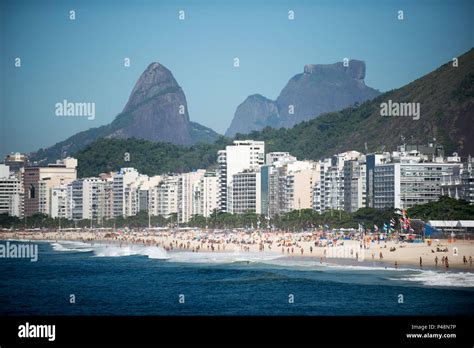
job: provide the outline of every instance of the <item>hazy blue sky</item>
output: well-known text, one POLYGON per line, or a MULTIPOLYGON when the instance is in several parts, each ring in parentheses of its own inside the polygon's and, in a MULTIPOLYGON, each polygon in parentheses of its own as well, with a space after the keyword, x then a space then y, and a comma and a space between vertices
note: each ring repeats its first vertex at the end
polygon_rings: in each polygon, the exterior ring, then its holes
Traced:
POLYGON ((367 66, 366 84, 383 91, 399 87, 429 72, 473 47, 473 0, 377 0, 275 1, 263 0, 241 1, 224 0, 178 1, 4 1, 0 5, 0 78, 0 155, 13 151, 32 151, 58 142, 79 131, 109 123, 122 110, 138 77, 151 62, 158 61, 171 70, 187 97, 190 118, 221 133, 226 132, 236 108, 248 95, 256 93, 275 99, 288 80, 309 63, 333 63, 345 57, 364 60, 367 66), (80 117, 55 117, 55 104, 64 99, 74 102, 96 102, 96 117, 93 121, 80 117), (14 57, 21 57, 22 68, 14 68, 14 57), (126 57, 131 58, 131 68, 125 68, 122 61, 126 57), (233 57, 239 57, 241 66, 237 69, 233 67, 233 57), (69 21, 70 9, 76 10, 76 21, 69 21), (288 21, 289 9, 295 10, 295 21, 288 21), (404 10, 404 21, 397 20, 397 10, 404 10), (187 13, 184 22, 177 18, 181 9, 187 13))

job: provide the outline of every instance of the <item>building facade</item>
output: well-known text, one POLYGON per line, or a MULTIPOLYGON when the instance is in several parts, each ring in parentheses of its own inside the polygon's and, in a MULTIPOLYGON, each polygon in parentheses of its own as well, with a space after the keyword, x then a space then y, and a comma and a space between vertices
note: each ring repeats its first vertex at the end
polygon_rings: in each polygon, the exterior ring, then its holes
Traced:
POLYGON ((311 209, 313 205, 313 191, 315 186, 320 180, 318 163, 309 161, 298 161, 293 158, 288 158, 277 161, 266 171, 268 178, 268 209, 262 212, 271 217, 295 210, 306 209, 311 209))
POLYGON ((52 188, 62 185, 66 185, 77 179, 77 173, 76 169, 77 165, 77 160, 73 158, 67 158, 63 160, 59 161, 54 164, 50 164, 46 167, 25 167, 23 174, 24 208, 24 215, 29 216, 38 213, 43 213, 51 216, 50 208, 50 203, 52 188))
POLYGON ((392 208, 407 209, 417 205, 424 204, 438 200, 441 193, 441 178, 445 175, 452 175, 454 169, 460 166, 458 163, 425 163, 396 163, 382 164, 375 167, 374 176, 374 208, 392 208))
POLYGON ((345 161, 344 166, 344 210, 351 213, 356 211, 361 208, 366 207, 366 163, 365 156, 362 156, 358 159, 354 159, 345 161))
POLYGON ((240 173, 246 170, 256 169, 263 165, 265 161, 265 145, 263 141, 243 140, 236 140, 232 145, 226 146, 226 149, 218 152, 218 168, 220 184, 219 210, 224 212, 228 211, 229 202, 232 198, 232 195, 229 190, 234 174, 240 173))
POLYGON ((461 167, 454 168, 452 174, 446 174, 441 177, 441 195, 446 196, 457 199, 462 199, 467 201, 471 204, 474 204, 474 158, 469 157, 465 163, 463 163, 461 167))
POLYGON ((23 215, 23 187, 21 179, 14 175, 10 175, 9 166, 4 165, 0 173, 0 215, 5 213, 11 216, 22 217, 23 215))
POLYGON ((218 210, 219 206, 219 178, 216 172, 208 171, 201 177, 199 181, 194 187, 194 205, 193 203, 194 209, 193 215, 200 215, 205 217, 209 217, 214 211, 218 210))
POLYGON ((319 181, 316 183, 313 194, 313 209, 318 212, 321 213, 332 210, 344 210, 344 169, 346 161, 355 160, 361 157, 362 154, 356 151, 348 151, 323 160, 319 162, 319 181))
POLYGON ((112 185, 113 189, 113 217, 126 217, 131 211, 132 206, 135 202, 136 197, 130 190, 130 185, 134 183, 137 179, 139 175, 138 171, 133 168, 121 168, 121 170, 113 175, 112 185))
POLYGON ((237 214, 250 213, 261 214, 261 174, 259 169, 249 169, 242 172, 234 174, 232 177, 231 183, 229 187, 230 197, 228 204, 229 209, 229 213, 237 214))
POLYGON ((150 203, 150 213, 151 215, 168 217, 172 214, 178 214, 178 195, 179 179, 179 175, 171 175, 171 174, 162 177, 160 182, 155 186, 150 189, 149 199, 150 203))

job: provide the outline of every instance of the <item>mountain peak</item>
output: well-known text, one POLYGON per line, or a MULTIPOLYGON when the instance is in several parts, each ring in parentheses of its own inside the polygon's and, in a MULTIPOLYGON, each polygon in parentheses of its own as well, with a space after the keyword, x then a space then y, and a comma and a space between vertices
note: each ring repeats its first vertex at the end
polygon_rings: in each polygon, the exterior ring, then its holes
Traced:
POLYGON ((152 62, 152 64, 151 62, 145 71, 158 69, 158 68, 162 67, 162 68, 166 69, 165 67, 158 62, 152 62))
POLYGON ((349 60, 346 67, 342 61, 332 64, 308 64, 304 66, 303 72, 292 77, 283 89, 275 102, 258 94, 250 95, 244 102, 238 106, 231 124, 226 133, 227 136, 234 136, 237 132, 248 133, 254 130, 260 130, 268 126, 275 128, 285 127, 289 128, 300 122, 309 120, 316 117, 322 113, 340 110, 357 102, 361 102, 371 99, 380 94, 378 91, 365 85, 364 81, 366 67, 364 61, 358 60, 349 60))
POLYGON ((364 61, 358 60, 349 60, 346 68, 343 62, 339 62, 332 64, 308 64, 304 66, 304 74, 319 74, 331 76, 333 77, 348 76, 353 79, 362 80, 365 78, 365 74, 366 66, 364 61))
POLYGON ((158 96, 164 92, 174 90, 181 89, 169 70, 161 64, 157 62, 153 62, 144 71, 136 83, 132 91, 128 101, 122 112, 129 112, 145 101, 156 96, 158 96))

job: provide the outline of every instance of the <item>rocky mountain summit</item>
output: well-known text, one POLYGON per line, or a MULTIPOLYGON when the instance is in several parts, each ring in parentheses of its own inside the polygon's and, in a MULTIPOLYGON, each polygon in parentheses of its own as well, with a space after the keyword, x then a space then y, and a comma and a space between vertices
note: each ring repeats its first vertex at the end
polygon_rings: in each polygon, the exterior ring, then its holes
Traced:
POLYGON ((365 63, 359 60, 349 60, 345 66, 343 62, 332 64, 309 64, 304 66, 303 72, 294 76, 282 90, 275 102, 260 95, 249 96, 244 102, 238 106, 231 124, 226 133, 227 136, 233 136, 237 133, 248 133, 254 130, 260 130, 268 126, 275 128, 290 128, 298 123, 312 119, 323 113, 337 111, 356 103, 360 103, 378 96, 380 92, 370 87, 366 86, 364 81, 366 68, 365 63))

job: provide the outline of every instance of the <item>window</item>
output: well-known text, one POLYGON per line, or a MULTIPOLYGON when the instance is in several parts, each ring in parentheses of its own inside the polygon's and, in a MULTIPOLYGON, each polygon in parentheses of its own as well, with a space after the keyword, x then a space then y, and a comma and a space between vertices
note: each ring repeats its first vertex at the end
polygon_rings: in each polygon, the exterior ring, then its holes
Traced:
POLYGON ((35 188, 32 183, 31 185, 30 183, 29 191, 28 189, 29 193, 29 198, 31 199, 35 199, 35 188))

